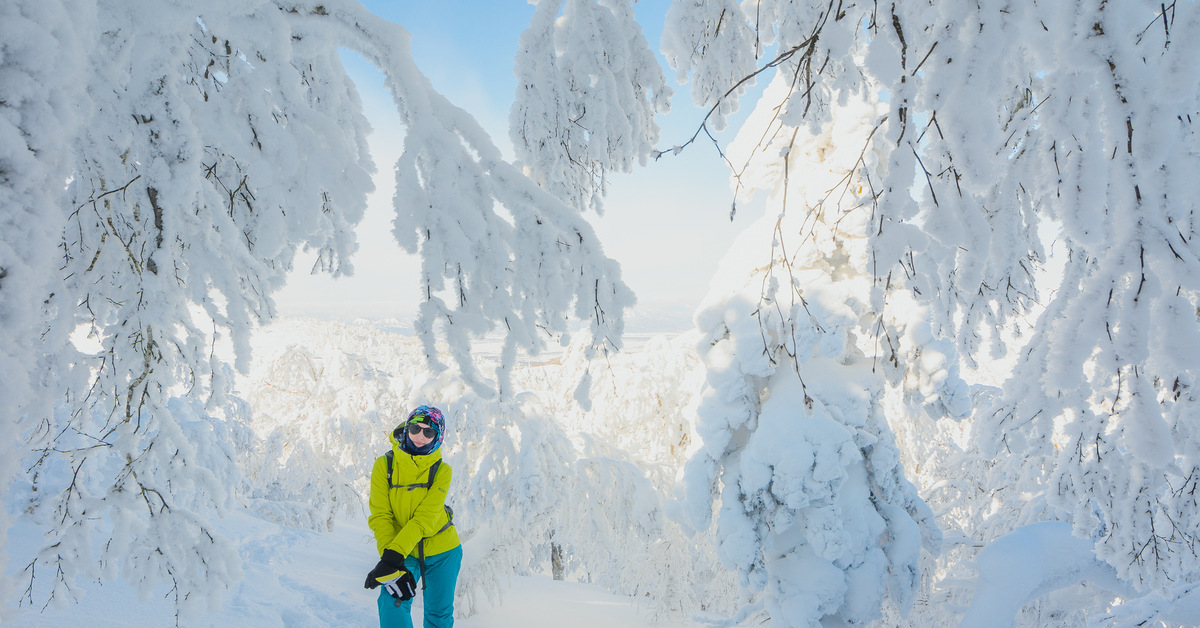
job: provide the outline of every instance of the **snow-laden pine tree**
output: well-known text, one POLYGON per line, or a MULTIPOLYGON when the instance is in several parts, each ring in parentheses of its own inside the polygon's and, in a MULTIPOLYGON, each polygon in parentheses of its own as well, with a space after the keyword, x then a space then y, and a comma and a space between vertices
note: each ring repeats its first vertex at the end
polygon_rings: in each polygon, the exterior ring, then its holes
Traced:
MULTIPOLYGON (((888 397, 900 399, 888 416, 893 422, 965 414, 963 389, 950 384, 959 365, 975 370, 1020 351, 1000 402, 975 413, 976 452, 994 478, 1016 479, 1021 486, 965 486, 981 478, 951 477, 981 520, 1000 510, 1012 518, 988 522, 977 543, 1037 519, 1064 518, 1135 589, 1170 589, 1194 578, 1199 564, 1195 548, 1196 438, 1185 417, 1194 413, 1195 351, 1200 330, 1194 183, 1178 173, 1194 171, 1199 154, 1193 122, 1200 105, 1193 59, 1200 18, 1195 6, 1157 3, 897 3, 892 5, 762 1, 740 4, 676 2, 712 17, 704 23, 677 18, 670 59, 689 59, 712 76, 753 46, 769 46, 760 67, 773 67, 786 92, 766 95, 757 108, 771 117, 748 143, 754 148, 733 160, 741 186, 775 188, 783 216, 762 262, 763 299, 743 313, 767 320, 773 305, 781 322, 747 329, 773 358, 779 330, 838 329, 804 292, 863 273, 871 282, 856 293, 865 303, 849 326, 876 339, 871 356, 888 397), (839 134, 826 150, 860 149, 859 161, 836 164, 836 184, 814 185, 803 198, 787 197, 825 174, 797 167, 796 150, 838 121, 838 111, 860 98, 884 103, 886 110, 862 123, 873 130, 865 143, 839 134), (809 278, 782 289, 805 308, 782 308, 773 276, 802 277, 824 224, 835 225, 824 278, 809 278), (1034 276, 1044 256, 1043 240, 1056 229, 1066 265, 1042 308, 1035 305, 1034 276), (1013 335, 1019 316, 1040 314, 1032 339, 1013 335), (751 42, 740 27, 722 28, 731 21, 748 23, 756 36, 751 42), (862 238, 863 255, 845 231, 862 238), (1047 507, 1024 507, 1030 499, 1047 507)), ((709 456, 753 442, 761 424, 742 433, 701 413, 709 456)), ((753 483, 752 468, 741 462, 724 467, 724 491, 753 483)), ((766 408, 775 392, 769 381, 743 390, 744 406, 766 408)), ((800 369, 806 401, 837 393, 837 386, 809 386, 800 369)), ((698 100, 716 112, 739 91, 733 81, 724 96, 698 100)), ((767 518, 750 516, 748 524, 777 526, 767 518)), ((741 499, 739 509, 750 510, 754 499, 741 499)), ((749 344, 731 330, 729 341, 749 344)))
MULTIPOLYGON (((317 270, 346 273, 373 166, 366 149, 367 127, 358 97, 339 60, 339 46, 358 52, 381 69, 408 135, 397 168, 396 235, 407 249, 422 255, 420 334, 428 361, 441 367, 434 338, 443 337, 468 383, 487 393, 467 353, 470 338, 500 327, 511 356, 517 347, 535 349, 576 315, 586 320, 596 344, 619 344, 620 311, 629 299, 614 264, 602 255, 588 223, 509 164, 470 116, 446 101, 412 63, 406 31, 371 15, 355 1, 84 1, 5 4, 3 69, 4 171, 3 325, 6 376, 5 421, 15 412, 26 453, 19 497, 47 532, 45 544, 25 569, 27 603, 68 600, 77 579, 127 578, 145 596, 157 590, 173 597, 180 612, 201 607, 240 576, 236 554, 211 523, 230 503, 239 474, 235 445, 248 443, 244 405, 230 394, 230 375, 213 344, 231 338, 240 371, 247 367, 249 330, 274 315, 271 293, 281 286, 299 247, 318 251, 317 270), (51 409, 37 390, 62 393, 51 409)), ((11 457, 4 456, 5 485, 13 476, 11 457)))
MULTIPOLYGON (((814 85, 818 72, 843 70, 854 61, 840 57, 832 69, 824 65, 829 48, 816 45, 823 28, 833 38, 832 49, 868 38, 862 20, 828 15, 823 6, 765 3, 745 14, 737 4, 680 2, 669 11, 664 52, 684 77, 690 72, 702 80, 692 96, 712 112, 706 124, 722 126, 764 45, 777 48, 778 94, 773 117, 767 106, 744 158, 756 171, 741 169, 743 186, 775 189, 780 219, 751 250, 764 252, 749 269, 751 287, 703 312, 698 320, 706 337, 703 352, 709 373, 697 428, 704 440, 686 477, 686 520, 700 530, 708 527, 715 499, 719 504, 717 547, 728 565, 738 568, 745 591, 762 596, 774 620, 805 626, 830 616, 860 623, 877 617, 885 598, 904 611, 916 595, 921 548, 936 549, 938 533, 929 511, 905 477, 882 409, 884 393, 895 388, 914 411, 966 414, 965 388, 956 376, 955 348, 937 337, 919 303, 901 304, 916 277, 906 282, 901 261, 926 237, 902 219, 915 213, 916 201, 880 206, 878 185, 898 186, 896 172, 878 167, 872 142, 889 134, 894 142, 904 125, 880 129, 886 115, 849 116, 847 143, 834 159, 832 141, 819 130, 830 125, 833 108, 848 97, 874 99, 879 86, 857 84, 857 73, 836 88, 814 85), (806 169, 816 167, 829 174, 804 184, 806 169), (883 308, 889 296, 894 310, 883 308)), ((572 17, 564 12, 557 28, 570 30, 572 17)))
MULTIPOLYGON (((876 129, 878 114, 873 106, 858 103, 837 109, 819 134, 773 123, 771 107, 760 107, 743 128, 741 138, 756 152, 759 138, 768 138, 742 182, 749 188, 771 185, 770 214, 741 236, 726 261, 724 285, 717 283, 697 318, 708 375, 698 413, 697 429, 703 440, 689 464, 681 487, 686 519, 700 531, 710 526, 715 496, 718 551, 727 564, 737 568, 744 591, 761 600, 774 625, 811 626, 834 619, 856 625, 879 618, 882 610, 906 615, 921 588, 920 563, 923 550, 936 555, 941 538, 932 513, 906 476, 889 422, 900 408, 903 413, 964 416, 970 409, 966 386, 957 375, 953 344, 933 337, 921 305, 899 289, 888 295, 888 310, 873 310, 870 236, 876 227, 862 149, 876 129), (753 178, 774 168, 797 176, 753 178), (888 329, 890 345, 881 351, 879 330, 888 329)), ((777 98, 788 89, 787 80, 776 77, 763 98, 777 98)), ((746 147, 739 142, 729 153, 735 160, 746 147)))
MULTIPOLYGON (((753 591, 764 587, 775 612, 803 625, 827 613, 860 620, 872 612, 857 593, 878 591, 879 573, 893 579, 889 597, 902 609, 912 593, 913 552, 877 561, 875 572, 831 542, 819 547, 845 582, 811 604, 783 605, 803 582, 778 555, 800 554, 818 539, 797 534, 808 526, 847 535, 843 527, 808 522, 813 496, 773 481, 791 455, 770 451, 786 429, 795 443, 821 441, 812 451, 847 451, 833 466, 849 476, 861 456, 872 478, 893 478, 897 490, 873 506, 905 504, 912 521, 928 521, 889 454, 889 425, 974 414, 970 451, 962 460, 976 475, 947 478, 962 500, 956 511, 975 545, 1037 519, 1065 519, 1133 587, 1169 600, 1173 586, 1196 577, 1196 432, 1191 427, 1200 321, 1194 172, 1200 96, 1194 63, 1200 17, 1194 3, 1098 2, 859 3, 769 0, 676 0, 668 13, 663 53, 680 76, 691 80, 695 104, 711 111, 696 134, 721 130, 748 82, 772 72, 776 86, 757 104, 756 126, 742 128, 742 150, 728 153, 738 189, 770 189, 780 218, 764 236, 741 246, 762 255, 746 272, 756 287, 704 311, 711 389, 698 426, 705 442, 688 475, 694 503, 721 499, 721 545, 753 591), (981 389, 972 409, 958 371, 985 373, 997 365, 1011 371, 998 402, 981 389), (847 115, 858 119, 843 136, 819 139, 847 115), (842 440, 816 427, 822 420, 854 429, 842 440), (1042 270, 1051 238, 1063 266, 1042 270), (860 101, 880 104, 878 112, 855 114, 860 101), (1019 486, 988 486, 988 481, 1018 482, 1019 486)), ((825 505, 854 497, 851 487, 868 485, 823 473, 825 505)), ((861 509, 861 552, 900 541, 869 526, 871 509, 861 509)), ((539 143, 558 157, 539 156, 538 163, 570 164, 569 153, 552 142, 539 143)), ((899 445, 911 454, 932 450, 925 442, 899 445)), ((573 18, 564 11, 555 28, 569 32, 573 18)), ((903 431, 933 441, 937 432, 903 431)), ((816 467, 794 477, 817 479, 816 467)))

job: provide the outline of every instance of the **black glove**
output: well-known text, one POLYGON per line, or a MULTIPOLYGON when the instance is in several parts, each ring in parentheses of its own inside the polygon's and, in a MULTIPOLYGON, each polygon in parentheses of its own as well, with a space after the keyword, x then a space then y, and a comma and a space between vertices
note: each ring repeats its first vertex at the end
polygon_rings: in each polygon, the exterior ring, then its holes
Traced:
POLYGON ((388 549, 383 552, 381 559, 368 575, 364 584, 364 588, 373 589, 378 586, 383 585, 389 594, 401 602, 410 599, 415 595, 416 581, 412 574, 405 568, 403 556, 393 550, 388 549))

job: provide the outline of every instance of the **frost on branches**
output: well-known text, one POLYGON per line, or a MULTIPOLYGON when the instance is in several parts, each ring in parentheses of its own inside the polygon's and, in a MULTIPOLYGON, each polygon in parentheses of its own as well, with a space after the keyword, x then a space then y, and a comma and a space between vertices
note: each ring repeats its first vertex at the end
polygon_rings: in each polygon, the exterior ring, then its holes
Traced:
MULTIPOLYGON (((166 593, 181 614, 205 606, 241 575, 236 553, 213 529, 210 521, 232 502, 240 474, 235 446, 249 446, 245 405, 230 393, 232 372, 216 354, 214 343, 231 339, 239 371, 248 368, 250 329, 275 315, 271 294, 281 286, 299 247, 319 251, 315 270, 346 274, 374 165, 366 151, 367 125, 356 93, 338 58, 339 46, 359 52, 382 69, 408 135, 398 169, 396 233, 402 244, 423 256, 420 332, 427 360, 440 367, 435 337, 445 338, 468 383, 487 394, 468 356, 468 340, 502 324, 507 365, 518 347, 537 350, 545 335, 563 333, 571 316, 589 320, 592 343, 619 347, 620 312, 630 299, 613 262, 601 255, 593 233, 579 215, 505 162, 476 122, 436 93, 412 62, 404 30, 377 18, 352 1, 168 2, 92 1, 5 4, 3 80, 3 188, 6 222, 0 254, 0 320, 21 342, 4 345, 0 359, 16 373, 46 373, 46 381, 6 376, 4 386, 35 390, 4 397, 4 407, 15 411, 26 450, 20 498, 47 531, 45 546, 25 569, 24 602, 68 601, 77 578, 126 578, 144 595, 166 593), (62 255, 56 262, 47 256, 54 245, 62 255), (35 323, 45 309, 49 324, 35 323)), ((3 480, 12 478, 11 458, 4 455, 3 480)))
MULTIPOLYGON (((873 312, 870 307, 869 233, 872 229, 870 198, 861 196, 865 181, 854 175, 864 142, 874 130, 875 111, 862 104, 838 111, 824 133, 814 136, 802 130, 777 134, 763 154, 784 155, 780 168, 806 173, 773 191, 772 205, 780 211, 745 232, 723 263, 724 286, 717 285, 696 320, 704 336, 701 352, 708 371, 696 429, 704 441, 687 467, 681 492, 689 522, 699 530, 710 526, 712 496, 717 495, 717 550, 727 564, 737 567, 744 590, 762 599, 774 623, 807 627, 835 617, 853 624, 878 619, 884 606, 905 615, 922 585, 919 564, 923 550, 937 554, 941 536, 931 512, 908 481, 883 408, 890 387, 903 394, 910 412, 963 416, 969 407, 964 383, 957 376, 952 345, 935 340, 921 320, 920 306, 895 294, 895 311, 873 312), (887 326, 894 335, 898 358, 888 361, 877 357, 877 326, 887 326)), ((777 78, 763 98, 775 97, 786 85, 777 78)), ((755 113, 746 128, 767 119, 755 113)), ((760 138, 760 128, 744 133, 760 138)))
MULTIPOLYGON (((0 115, 0 432, 11 436, 22 433, 18 419, 23 414, 50 415, 54 398, 47 380, 55 370, 40 343, 44 302, 55 289, 53 278, 58 265, 57 252, 66 203, 63 172, 69 169, 69 140, 83 121, 72 105, 83 97, 81 81, 86 43, 69 16, 86 12, 86 3, 33 0, 16 0, 0 5, 0 115)), ((22 438, 12 438, 0 448, 0 503, 7 504, 20 466, 22 438)), ((16 597, 12 579, 0 574, 0 601, 16 597)), ((0 540, 10 527, 10 509, 0 507, 0 540)), ((8 567, 7 542, 0 546, 0 565, 8 567)), ((0 605, 0 623, 4 619, 8 605, 0 605)))
POLYGON ((609 171, 628 172, 636 162, 644 166, 660 135, 654 113, 667 111, 672 90, 666 86, 661 69, 636 22, 632 0, 564 0, 542 0, 538 5, 528 28, 522 35, 515 65, 519 85, 510 116, 510 134, 519 160, 528 168, 539 184, 574 208, 601 211, 609 171))
POLYGON ((1197 189, 1193 173, 1200 164, 1197 129, 1200 102, 1192 61, 1200 51, 1200 13, 1195 5, 1165 6, 1148 2, 1045 8, 1024 16, 1018 24, 1031 32, 1037 19, 1049 28, 1046 44, 1026 51, 1027 65, 1049 70, 1027 78, 1031 98, 1042 104, 1017 160, 1028 160, 1027 171, 1042 173, 1033 204, 1061 226, 1060 240, 1067 250, 1061 285, 1041 319, 1000 404, 992 410, 991 446, 1015 454, 1077 535, 1094 542, 1097 555, 1139 591, 1168 592, 1200 576, 1198 485, 1200 478, 1200 435, 1193 420, 1200 408, 1196 388, 1200 350, 1200 223, 1196 214, 1197 189), (1065 53, 1074 60, 1069 71, 1052 64, 1065 53))
MULTIPOLYGON (((722 517, 728 524, 726 555, 743 569, 749 586, 766 586, 768 600, 785 586, 762 552, 783 524, 766 516, 777 487, 755 472, 759 431, 775 429, 767 414, 778 391, 790 394, 805 416, 819 416, 845 394, 804 367, 817 355, 854 369, 853 338, 874 367, 859 394, 887 401, 891 422, 975 414, 963 468, 981 472, 944 478, 958 497, 944 497, 948 520, 979 544, 1042 519, 1064 519, 1127 584, 1170 604, 1200 572, 1197 542, 1198 435, 1186 418, 1196 413, 1196 353, 1200 346, 1200 258, 1195 211, 1196 119, 1200 112, 1194 62, 1200 41, 1200 13, 1192 3, 1029 3, 1016 10, 1004 2, 859 4, 757 0, 738 4, 676 0, 667 27, 667 58, 703 84, 751 44, 737 33, 743 20, 752 29, 759 68, 774 68, 776 90, 768 90, 729 156, 740 189, 770 189, 781 216, 771 235, 748 243, 754 288, 719 299, 707 313, 711 394, 700 415, 704 449, 692 463, 690 493, 696 504, 723 485, 722 517), (985 372, 1016 359, 998 400, 980 389, 974 409, 956 371, 985 372), (868 132, 837 133, 838 122, 862 100, 883 103, 854 126, 868 132), (857 159, 812 155, 812 139, 833 128, 837 138, 817 152, 858 151, 857 159), (862 278, 854 299, 830 298, 831 289, 862 278), (1045 270, 1045 243, 1053 238, 1061 266, 1045 270), (779 381, 785 363, 795 362, 794 382, 779 381), (1015 480, 1019 486, 987 484, 988 478, 1015 480)), ((702 128, 721 126, 718 114, 735 109, 740 81, 723 91, 704 89, 713 112, 702 128)), ((842 608, 832 593, 807 618, 842 608)), ((920 443, 899 443, 909 456, 928 447, 920 443)), ((1096 608, 1120 602, 1100 591, 1096 608)), ((1117 615, 1155 619, 1140 610, 1117 615)))

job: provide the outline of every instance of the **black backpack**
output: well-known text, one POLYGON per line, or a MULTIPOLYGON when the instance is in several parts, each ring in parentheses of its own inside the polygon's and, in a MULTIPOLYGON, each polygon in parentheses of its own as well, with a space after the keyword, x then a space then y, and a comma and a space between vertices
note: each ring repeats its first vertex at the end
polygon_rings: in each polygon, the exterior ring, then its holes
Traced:
MULTIPOLYGON (((394 451, 389 449, 385 454, 387 466, 386 475, 389 489, 404 488, 410 491, 416 488, 431 488, 441 463, 441 459, 434 462, 430 467, 427 481, 423 483, 400 485, 392 484, 394 451)), ((421 573, 422 590, 426 589, 424 575, 425 571, 424 540, 431 537, 423 537, 417 544, 418 557, 421 573)), ((443 504, 449 520, 445 525, 431 536, 438 534, 453 526, 453 509, 447 504, 443 504)))

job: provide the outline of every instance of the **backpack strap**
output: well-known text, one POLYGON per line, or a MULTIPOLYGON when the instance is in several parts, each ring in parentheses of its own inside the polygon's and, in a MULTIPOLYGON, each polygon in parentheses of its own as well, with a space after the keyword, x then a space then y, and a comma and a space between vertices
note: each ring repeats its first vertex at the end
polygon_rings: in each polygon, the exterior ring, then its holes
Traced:
POLYGON ((392 450, 390 449, 385 453, 386 461, 386 476, 389 488, 397 488, 392 484, 393 468, 393 459, 394 455, 392 450))
POLYGON ((421 572, 421 586, 422 590, 426 590, 426 580, 424 576, 426 570, 424 548, 424 540, 442 532, 453 526, 453 509, 448 505, 444 505, 448 518, 447 523, 439 530, 429 537, 425 537, 418 541, 417 545, 418 557, 418 562, 421 572))
POLYGON ((438 458, 431 466, 429 470, 429 475, 426 484, 423 486, 426 488, 431 488, 433 484, 436 473, 442 461, 438 458))
POLYGON ((392 478, 393 474, 394 455, 393 451, 389 449, 385 454, 387 461, 387 480, 390 489, 399 488, 405 488, 411 491, 416 488, 431 488, 438 469, 442 461, 440 459, 435 461, 430 467, 427 481, 423 483, 400 485, 393 484, 392 478))

